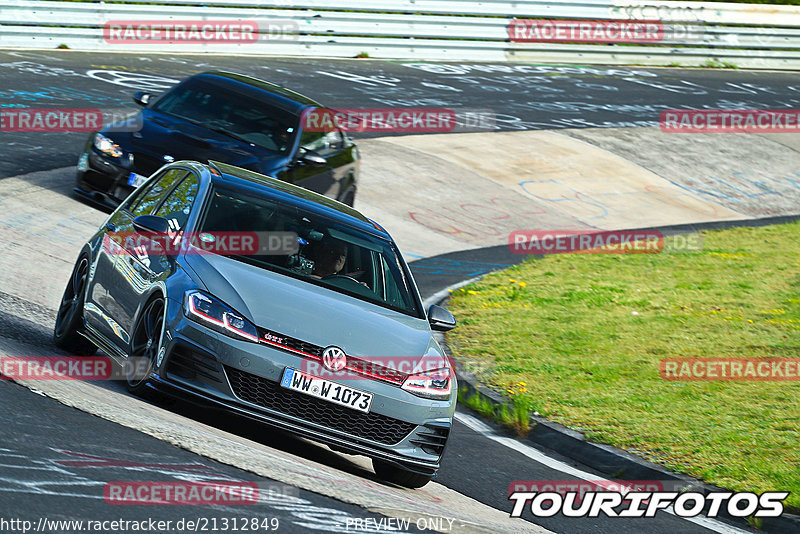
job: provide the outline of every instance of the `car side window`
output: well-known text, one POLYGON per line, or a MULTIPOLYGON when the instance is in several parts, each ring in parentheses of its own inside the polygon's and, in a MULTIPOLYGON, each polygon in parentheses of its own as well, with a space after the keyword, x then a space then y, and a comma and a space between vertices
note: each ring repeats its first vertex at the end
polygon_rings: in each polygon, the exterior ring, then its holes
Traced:
POLYGON ((132 207, 136 205, 141 199, 153 186, 156 183, 163 177, 163 173, 156 178, 152 185, 148 186, 142 186, 133 191, 123 202, 123 209, 130 212, 132 207))
POLYGON ((194 173, 189 173, 183 180, 166 198, 154 214, 169 219, 172 228, 178 231, 184 230, 186 223, 188 219, 199 188, 199 181, 197 177, 194 173))
POLYGON ((385 288, 384 300, 390 304, 398 307, 402 307, 408 304, 404 300, 402 292, 399 289, 396 283, 395 278, 392 274, 390 265, 387 263, 385 258, 382 255, 380 258, 385 288))
POLYGON ((132 202, 130 211, 134 218, 141 215, 149 215, 168 191, 172 189, 175 184, 189 172, 184 169, 176 168, 169 170, 160 178, 145 192, 132 202))

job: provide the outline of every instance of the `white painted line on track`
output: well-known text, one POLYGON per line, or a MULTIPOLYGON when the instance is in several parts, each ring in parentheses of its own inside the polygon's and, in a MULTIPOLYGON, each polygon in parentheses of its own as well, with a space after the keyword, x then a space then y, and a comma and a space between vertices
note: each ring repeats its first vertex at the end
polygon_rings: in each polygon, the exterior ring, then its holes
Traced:
MULTIPOLYGON (((604 481, 610 481, 600 476, 582 470, 550 457, 533 447, 512 438, 497 435, 491 427, 474 416, 456 411, 455 418, 471 429, 487 438, 516 451, 547 467, 578 478, 581 480, 604 481)), ((702 527, 721 534, 752 534, 752 531, 741 529, 718 520, 701 516, 691 518, 680 518, 696 524, 702 527)), ((669 507, 665 512, 675 515, 669 507)))
POLYGON ((439 303, 452 292, 481 279, 484 276, 478 276, 449 286, 435 293, 427 298, 423 302, 423 307, 427 309, 430 305, 439 303))

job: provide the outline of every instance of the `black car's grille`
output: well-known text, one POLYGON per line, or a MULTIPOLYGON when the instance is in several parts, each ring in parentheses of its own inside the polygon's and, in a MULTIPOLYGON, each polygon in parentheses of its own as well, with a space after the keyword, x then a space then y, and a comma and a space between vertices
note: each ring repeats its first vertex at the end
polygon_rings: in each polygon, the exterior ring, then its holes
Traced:
POLYGON ((278 383, 231 367, 225 366, 233 391, 239 398, 275 411, 365 439, 388 445, 393 445, 402 441, 417 425, 378 414, 360 412, 280 387, 278 383))
MULTIPOLYGON (((261 342, 295 353, 321 360, 324 348, 310 343, 263 328, 258 328, 259 336, 261 342)), ((347 370, 369 376, 376 379, 386 381, 396 385, 401 385, 408 375, 390 367, 347 355, 347 370)), ((398 359, 389 357, 389 361, 398 359)), ((400 359, 399 363, 405 363, 400 359)))
POLYGON ((137 173, 144 176, 151 176, 153 173, 168 162, 140 152, 134 152, 134 166, 137 173))
POLYGON ((92 187, 102 191, 110 190, 114 180, 108 177, 110 176, 95 171, 91 171, 85 173, 82 179, 92 187))

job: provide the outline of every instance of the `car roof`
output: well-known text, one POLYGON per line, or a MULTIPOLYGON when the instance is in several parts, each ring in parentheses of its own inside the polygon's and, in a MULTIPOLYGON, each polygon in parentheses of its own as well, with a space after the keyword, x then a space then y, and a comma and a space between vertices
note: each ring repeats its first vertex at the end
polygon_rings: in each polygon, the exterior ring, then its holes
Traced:
POLYGON ((275 84, 240 74, 222 71, 209 71, 194 75, 190 79, 208 80, 220 85, 226 86, 244 93, 257 99, 265 100, 286 110, 299 115, 303 110, 313 107, 323 107, 320 103, 299 93, 275 84))
POLYGON ((220 162, 209 160, 208 166, 213 184, 238 189, 245 189, 249 192, 281 201, 358 229, 378 237, 393 241, 385 229, 353 208, 337 201, 304 188, 252 171, 220 162))

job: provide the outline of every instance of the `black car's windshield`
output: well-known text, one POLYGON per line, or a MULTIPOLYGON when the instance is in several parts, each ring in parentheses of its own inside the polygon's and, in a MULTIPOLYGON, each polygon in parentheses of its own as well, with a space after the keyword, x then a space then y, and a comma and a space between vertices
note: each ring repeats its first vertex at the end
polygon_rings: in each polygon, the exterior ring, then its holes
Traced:
POLYGON ((400 260, 396 249, 390 242, 303 210, 237 191, 218 188, 213 191, 200 227, 200 239, 213 239, 213 236, 254 233, 262 240, 269 236, 292 237, 294 250, 268 250, 269 254, 262 254, 263 250, 241 253, 243 250, 217 252, 234 259, 300 279, 342 293, 417 317, 423 317, 408 275, 400 260))
POLYGON ((162 97, 151 109, 184 119, 199 125, 271 151, 279 153, 286 152, 291 146, 299 123, 299 119, 284 111, 268 104, 200 80, 189 80, 162 97))

